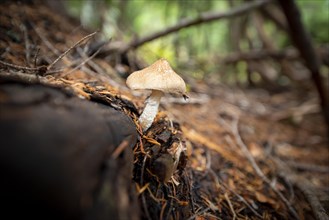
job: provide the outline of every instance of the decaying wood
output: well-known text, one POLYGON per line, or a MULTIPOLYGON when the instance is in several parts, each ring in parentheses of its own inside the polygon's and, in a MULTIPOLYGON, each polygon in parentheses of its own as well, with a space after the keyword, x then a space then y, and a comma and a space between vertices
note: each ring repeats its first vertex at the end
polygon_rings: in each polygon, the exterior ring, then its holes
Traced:
POLYGON ((138 210, 137 199, 131 184, 133 154, 132 147, 136 141, 137 134, 132 120, 123 113, 107 106, 80 99, 62 90, 38 84, 28 84, 4 80, 0 75, 0 115, 1 159, 0 171, 4 180, 0 182, 1 199, 3 203, 1 210, 14 218, 29 216, 35 219, 129 219, 138 219, 138 210), (126 143, 126 147, 119 152, 114 149, 121 146, 120 141, 126 143), (116 154, 115 159, 111 157, 116 154))

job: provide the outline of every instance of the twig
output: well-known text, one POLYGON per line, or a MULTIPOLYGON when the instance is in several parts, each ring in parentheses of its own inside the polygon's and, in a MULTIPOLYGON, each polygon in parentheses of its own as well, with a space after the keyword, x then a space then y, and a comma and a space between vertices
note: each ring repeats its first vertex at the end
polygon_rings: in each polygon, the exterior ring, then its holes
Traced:
POLYGON ((14 69, 23 71, 27 73, 27 72, 32 74, 33 73, 37 75, 47 75, 55 73, 58 73, 64 71, 64 69, 60 69, 49 71, 47 71, 47 66, 31 67, 26 67, 18 65, 5 62, 0 60, 0 64, 4 65, 5 66, 14 69), (45 74, 46 73, 48 74, 45 74))
POLYGON ((4 65, 5 66, 19 70, 23 70, 29 72, 33 72, 38 71, 40 67, 26 67, 14 64, 8 63, 4 61, 0 60, 0 64, 4 65))
MULTIPOLYGON (((100 81, 105 82, 112 86, 113 87, 120 88, 120 90, 127 90, 127 87, 126 87, 114 80, 106 74, 102 67, 97 64, 97 63, 90 59, 87 62, 91 68, 89 68, 86 66, 85 65, 85 70, 88 74, 93 75, 98 74, 98 77, 100 81), (93 69, 95 70, 92 70, 93 69)), ((82 57, 85 59, 88 59, 88 57, 82 50, 81 52, 81 48, 77 48, 77 51, 80 55, 82 57)))
POLYGON ((278 158, 272 156, 272 160, 275 162, 279 169, 280 170, 279 175, 284 179, 292 183, 300 189, 305 196, 309 203, 312 209, 314 215, 317 220, 328 220, 329 218, 329 217, 325 210, 319 201, 312 188, 313 188, 307 179, 304 179, 298 178, 298 176, 294 174, 287 164, 286 164, 281 160, 278 158))
POLYGON ((137 40, 134 40, 126 46, 122 48, 122 52, 124 53, 133 48, 136 48, 146 43, 167 35, 178 31, 185 28, 203 23, 217 20, 225 18, 228 18, 241 15, 255 9, 268 4, 272 0, 262 0, 260 1, 256 1, 244 4, 244 5, 237 7, 225 12, 206 12, 201 14, 196 18, 192 18, 184 19, 180 21, 176 24, 170 27, 137 40))
POLYGON ((35 55, 33 61, 34 59, 33 63, 33 67, 36 68, 37 66, 37 61, 40 50, 40 48, 38 47, 35 55))
POLYGON ((205 213, 210 210, 210 207, 209 207, 205 209, 199 212, 198 212, 189 218, 188 219, 188 220, 192 220, 196 218, 198 216, 204 213, 205 213))
MULTIPOLYGON (((65 56, 73 49, 83 42, 83 41, 88 40, 92 37, 97 33, 97 32, 98 31, 94 32, 84 37, 77 42, 63 53, 55 60, 49 65, 48 66, 48 70, 52 68, 55 64, 65 56)), ((98 49, 95 53, 96 55, 97 51, 99 52, 99 51, 98 49)))
MULTIPOLYGON (((142 202, 144 211, 147 219, 150 220, 152 219, 148 211, 148 207, 147 209, 145 194, 143 193, 141 194, 142 198, 142 202)), ((143 164, 141 170, 141 174, 140 185, 143 186, 144 178, 143 179, 144 175, 145 165, 147 159, 147 155, 146 154, 144 155, 143 164)))
POLYGON ((48 48, 49 49, 56 55, 59 56, 60 54, 60 53, 46 38, 39 30, 31 21, 30 23, 34 30, 41 39, 45 44, 48 48))
POLYGON ((313 164, 304 163, 300 162, 292 161, 287 161, 287 164, 292 167, 298 169, 306 171, 316 172, 323 173, 329 173, 329 168, 328 166, 324 166, 313 164))
POLYGON ((288 186, 290 194, 288 201, 291 202, 292 202, 295 197, 295 194, 293 186, 291 182, 290 181, 286 181, 286 183, 288 186))
POLYGON ((327 215, 326 211, 321 204, 313 191, 311 187, 310 187, 302 181, 299 181, 295 183, 298 188, 301 189, 301 190, 307 199, 310 204, 314 214, 317 220, 328 220, 329 218, 328 213, 327 215))
POLYGON ((290 203, 279 190, 272 185, 271 182, 264 174, 257 164, 255 160, 248 149, 248 148, 243 141, 239 133, 238 126, 239 119, 235 118, 232 123, 231 130, 236 140, 238 145, 248 160, 251 164, 256 173, 264 182, 270 186, 272 190, 276 193, 285 204, 288 208, 290 212, 294 217, 296 219, 300 219, 297 213, 290 203))
MULTIPOLYGON (((186 170, 184 170, 183 173, 184 178, 184 182, 187 183, 188 191, 189 195, 189 199, 191 206, 192 213, 195 214, 194 199, 193 200, 192 187, 192 182, 191 184, 190 179, 186 172, 186 170)), ((192 175, 192 171, 190 175, 192 178, 193 173, 192 175)))
POLYGON ((72 69, 68 72, 61 76, 64 77, 70 74, 81 67, 82 66, 84 66, 87 62, 91 60, 99 53, 102 48, 101 46, 99 49, 98 47, 98 50, 92 55, 79 64, 79 65, 72 69))
POLYGON ((20 28, 22 31, 24 36, 25 46, 25 57, 27 65, 30 65, 30 45, 28 37, 27 30, 26 26, 22 23, 20 26, 20 28))
MULTIPOLYGON (((104 70, 96 63, 92 60, 88 60, 88 64, 99 74, 103 74, 104 72, 104 70)), ((86 53, 81 49, 83 48, 77 48, 77 51, 82 58, 87 59, 88 59, 88 57, 86 53)))
POLYGON ((235 212, 232 204, 227 194, 228 193, 224 193, 224 196, 226 200, 227 201, 233 215, 233 220, 235 220, 237 216, 235 212))
POLYGON ((159 220, 163 220, 163 217, 165 209, 167 205, 167 201, 166 200, 162 206, 160 213, 160 217, 159 220))

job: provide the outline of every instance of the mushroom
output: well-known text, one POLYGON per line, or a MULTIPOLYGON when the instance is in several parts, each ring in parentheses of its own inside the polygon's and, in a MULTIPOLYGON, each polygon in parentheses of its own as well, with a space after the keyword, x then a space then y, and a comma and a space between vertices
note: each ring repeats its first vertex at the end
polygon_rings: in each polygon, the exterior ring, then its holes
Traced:
POLYGON ((138 71, 133 72, 127 79, 126 83, 129 88, 135 90, 151 90, 151 95, 147 98, 145 102, 146 104, 144 110, 139 118, 139 122, 142 127, 143 131, 145 131, 151 126, 156 115, 157 114, 160 101, 164 93, 171 93, 182 94, 184 98, 188 97, 185 94, 186 90, 186 86, 184 80, 178 75, 174 71, 170 66, 169 62, 165 59, 161 58, 150 66, 138 71))

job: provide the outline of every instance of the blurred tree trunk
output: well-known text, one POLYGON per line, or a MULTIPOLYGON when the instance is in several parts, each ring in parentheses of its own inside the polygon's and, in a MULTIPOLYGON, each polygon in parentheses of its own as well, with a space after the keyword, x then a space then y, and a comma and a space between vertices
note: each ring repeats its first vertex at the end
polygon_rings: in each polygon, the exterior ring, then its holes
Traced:
POLYGON ((304 60, 306 65, 311 72, 311 76, 314 84, 318 92, 322 109, 327 124, 328 134, 329 138, 329 105, 327 92, 322 80, 320 73, 320 63, 317 55, 312 44, 312 41, 308 33, 304 27, 301 19, 301 15, 297 5, 294 0, 278 0, 287 19, 288 24, 290 31, 290 35, 293 42, 296 46, 300 52, 301 56, 304 60))

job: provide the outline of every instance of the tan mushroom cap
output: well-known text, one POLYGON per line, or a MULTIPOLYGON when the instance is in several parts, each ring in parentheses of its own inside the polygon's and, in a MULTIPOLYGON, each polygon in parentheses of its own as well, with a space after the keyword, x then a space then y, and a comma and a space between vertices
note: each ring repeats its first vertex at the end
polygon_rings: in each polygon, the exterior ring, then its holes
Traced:
POLYGON ((150 66, 138 71, 133 72, 127 79, 126 83, 129 88, 135 90, 143 89, 154 90, 159 90, 166 93, 175 93, 184 94, 186 91, 186 86, 184 80, 177 74, 174 71, 170 66, 169 62, 165 58, 161 58, 150 66))

